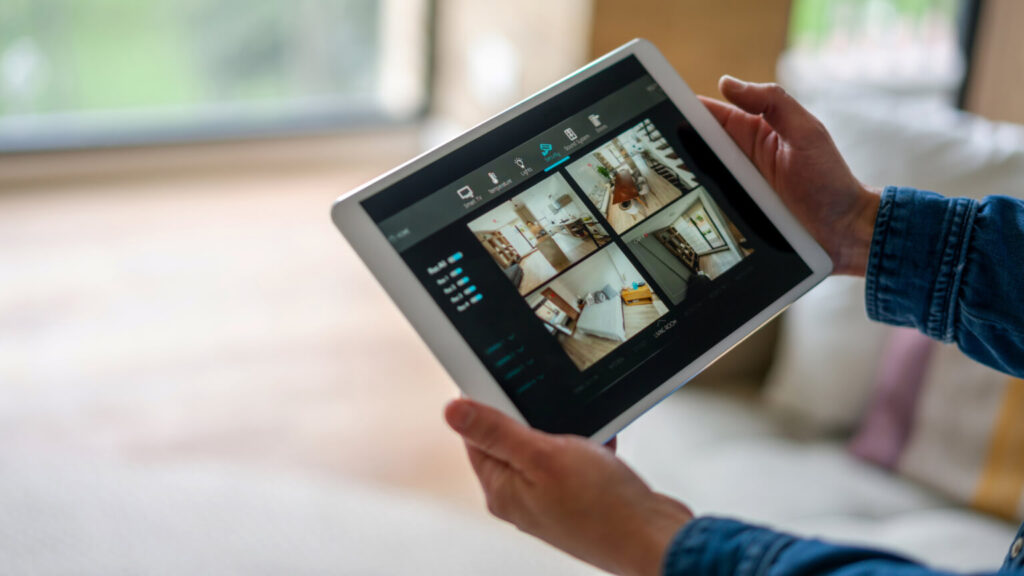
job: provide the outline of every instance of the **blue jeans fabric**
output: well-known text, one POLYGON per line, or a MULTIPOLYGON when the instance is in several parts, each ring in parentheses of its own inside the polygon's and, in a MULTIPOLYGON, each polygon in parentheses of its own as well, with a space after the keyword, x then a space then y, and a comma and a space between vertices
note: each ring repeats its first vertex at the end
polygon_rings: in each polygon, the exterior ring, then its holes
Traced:
MULTIPOLYGON (((975 360, 1017 377, 1024 377, 1024 202, 1006 197, 989 197, 979 201, 963 198, 950 198, 910 188, 888 187, 883 193, 872 242, 866 278, 866 308, 870 319, 900 326, 914 327, 936 340, 954 343, 975 360)), ((794 537, 732 520, 706 517, 691 521, 676 534, 663 563, 666 575, 801 576, 807 574, 872 576, 877 575, 918 576, 944 574, 890 553, 794 537)), ((1024 524, 998 573, 1024 575, 1024 524)))

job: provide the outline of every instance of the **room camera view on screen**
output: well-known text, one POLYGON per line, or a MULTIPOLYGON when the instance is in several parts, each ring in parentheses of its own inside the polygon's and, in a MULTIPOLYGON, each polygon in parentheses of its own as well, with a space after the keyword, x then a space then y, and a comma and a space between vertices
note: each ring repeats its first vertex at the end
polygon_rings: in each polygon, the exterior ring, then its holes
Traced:
POLYGON ((634 58, 617 64, 446 156, 443 160, 363 202, 364 207, 482 363, 532 425, 550 431, 590 434, 720 341, 811 273, 806 266, 658 85, 634 58))
POLYGON ((646 279, 651 276, 673 305, 684 301, 691 286, 706 286, 753 252, 740 230, 724 216, 694 174, 650 119, 645 119, 567 166, 567 173, 590 200, 600 218, 586 206, 559 172, 501 203, 467 225, 470 230, 521 295, 578 369, 587 369, 669 311, 659 294, 646 279), (616 244, 603 248, 612 239, 602 222, 606 222, 645 272, 641 273, 616 244))
POLYGON ((587 256, 609 241, 609 236, 604 227, 582 203, 562 176, 555 175, 502 203, 468 225, 480 242, 521 294, 528 294, 545 282, 587 256))
POLYGON ((697 187, 687 195, 628 232, 622 238, 628 249, 662 288, 667 298, 674 304, 681 303, 692 286, 707 286, 753 252, 747 240, 732 221, 721 212, 705 189, 697 187))
POLYGON ((595 150, 569 165, 567 171, 585 192, 614 230, 621 233, 642 221, 696 186, 695 177, 649 118, 615 137, 595 150))
POLYGON ((576 366, 582 370, 589 367, 669 311, 637 269, 624 255, 619 246, 611 245, 538 289, 527 297, 527 302, 548 331, 555 336, 559 344, 576 366))

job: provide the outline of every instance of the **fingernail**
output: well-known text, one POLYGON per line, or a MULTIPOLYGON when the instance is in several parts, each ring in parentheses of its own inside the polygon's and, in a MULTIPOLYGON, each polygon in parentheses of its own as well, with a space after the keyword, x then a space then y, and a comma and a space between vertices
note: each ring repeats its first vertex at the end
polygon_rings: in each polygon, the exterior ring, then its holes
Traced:
POLYGON ((457 400, 450 403, 446 412, 447 420, 450 426, 457 432, 463 432, 468 428, 475 415, 475 410, 472 405, 467 402, 457 400))
POLYGON ((727 74, 723 75, 721 79, 724 81, 734 83, 741 87, 745 87, 748 83, 733 76, 727 74))

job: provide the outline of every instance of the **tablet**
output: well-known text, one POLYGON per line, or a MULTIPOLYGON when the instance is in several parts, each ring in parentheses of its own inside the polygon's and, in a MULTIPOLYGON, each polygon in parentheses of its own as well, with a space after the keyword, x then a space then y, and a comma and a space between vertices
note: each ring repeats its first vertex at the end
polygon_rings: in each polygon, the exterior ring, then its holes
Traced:
POLYGON ((636 39, 480 125, 338 199, 331 213, 337 226, 465 394, 544 431, 583 435, 602 443, 756 330, 831 272, 832 261, 788 211, 755 168, 651 43, 636 39))

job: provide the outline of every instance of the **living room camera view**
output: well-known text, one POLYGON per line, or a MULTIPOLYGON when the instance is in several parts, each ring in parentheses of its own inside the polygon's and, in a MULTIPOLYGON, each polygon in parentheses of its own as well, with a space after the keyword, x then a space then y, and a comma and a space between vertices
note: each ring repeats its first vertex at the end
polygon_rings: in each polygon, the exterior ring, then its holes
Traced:
POLYGON ((650 120, 646 119, 568 166, 567 171, 617 232, 622 233, 645 219, 698 185, 696 178, 650 120))
POLYGON ((622 238, 629 249, 673 304, 678 304, 686 298, 687 292, 697 285, 713 281, 753 252, 748 246, 747 240, 736 227, 720 210, 703 187, 699 187, 626 234, 622 238))
POLYGON ((613 244, 572 268, 527 297, 527 302, 550 333, 554 335, 573 363, 581 370, 585 370, 668 312, 667 308, 618 246, 613 244))
POLYGON ((567 181, 557 173, 468 223, 469 228, 522 295, 528 294, 559 273, 590 254, 609 241, 608 233, 572 190, 567 181))

